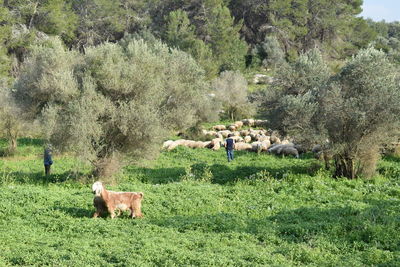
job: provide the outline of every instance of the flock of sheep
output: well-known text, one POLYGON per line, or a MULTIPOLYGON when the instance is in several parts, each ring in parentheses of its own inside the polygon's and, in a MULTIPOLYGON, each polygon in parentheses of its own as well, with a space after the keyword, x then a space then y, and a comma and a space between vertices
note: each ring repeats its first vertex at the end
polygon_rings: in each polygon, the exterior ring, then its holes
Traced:
POLYGON ((224 139, 228 138, 228 136, 235 140, 235 150, 239 151, 266 152, 277 155, 291 155, 295 157, 299 157, 299 152, 300 148, 287 139, 281 140, 278 134, 270 130, 266 130, 261 127, 266 127, 268 122, 267 120, 243 119, 245 120, 237 121, 230 125, 216 125, 212 127, 212 130, 202 130, 205 139, 211 140, 209 141, 200 141, 180 139, 178 140, 169 140, 164 142, 162 149, 171 150, 179 146, 185 146, 191 148, 208 148, 214 150, 218 150, 224 146, 224 139), (246 129, 242 129, 243 126, 247 126, 246 129), (260 129, 254 129, 250 127, 256 127, 260 129))

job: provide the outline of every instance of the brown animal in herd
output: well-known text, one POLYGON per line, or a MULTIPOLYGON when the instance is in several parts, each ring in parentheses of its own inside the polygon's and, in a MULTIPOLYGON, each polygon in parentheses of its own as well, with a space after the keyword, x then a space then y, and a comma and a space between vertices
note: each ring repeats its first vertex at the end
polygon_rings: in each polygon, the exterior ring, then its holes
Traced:
POLYGON ((104 214, 110 213, 112 219, 116 216, 115 212, 118 212, 117 217, 124 211, 129 210, 131 218, 139 217, 143 217, 143 214, 141 212, 141 202, 143 198, 143 192, 117 192, 106 190, 101 182, 97 181, 92 185, 92 190, 95 195, 93 202, 94 206, 96 210, 93 216, 95 218, 104 214))

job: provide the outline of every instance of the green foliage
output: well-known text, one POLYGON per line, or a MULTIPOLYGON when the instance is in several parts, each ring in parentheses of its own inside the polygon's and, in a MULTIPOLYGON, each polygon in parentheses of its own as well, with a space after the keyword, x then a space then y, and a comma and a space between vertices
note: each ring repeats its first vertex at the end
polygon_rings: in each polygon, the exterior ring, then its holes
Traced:
MULTIPOLYGON (((376 33, 387 38, 399 38, 399 23, 372 22, 356 16, 361 12, 362 0, 353 1, 343 0, 334 1, 322 0, 276 0, 266 1, 240 0, 202 0, 198 1, 182 0, 119 0, 115 1, 105 0, 7 0, 2 2, 0 9, 0 39, 4 46, 0 51, 0 61, 4 67, 0 72, 10 71, 9 57, 19 59, 12 67, 13 76, 18 73, 18 64, 23 61, 35 40, 47 40, 48 36, 60 38, 68 48, 75 48, 84 53, 87 46, 99 45, 106 42, 116 42, 130 35, 146 30, 169 45, 180 49, 192 55, 198 63, 205 69, 207 78, 211 80, 219 73, 226 70, 244 70, 246 57, 251 58, 247 51, 267 45, 266 49, 272 49, 273 59, 279 61, 282 55, 276 48, 280 47, 288 61, 294 62, 299 54, 319 46, 327 58, 341 61, 365 47, 375 38, 376 33), (268 36, 275 36, 280 45, 264 42, 268 36)), ((389 54, 398 63, 400 53, 396 50, 389 54)), ((254 58, 252 66, 261 63, 254 58)), ((265 61, 269 65, 277 64, 265 61)))
POLYGON ((6 138, 9 144, 7 149, 4 150, 5 154, 14 154, 16 150, 17 146, 17 140, 21 133, 22 133, 23 127, 24 122, 22 118, 22 113, 15 103, 8 89, 2 88, 0 86, 0 115, 1 119, 0 124, 0 136, 6 138))
POLYGON ((166 35, 165 40, 170 46, 178 48, 192 55, 201 66, 205 69, 207 77, 211 78, 216 75, 218 66, 214 61, 211 49, 201 40, 196 37, 195 31, 195 27, 191 24, 186 12, 180 10, 173 11, 168 15, 167 22, 167 27, 165 35, 166 35))
POLYGON ((229 119, 233 121, 254 115, 255 108, 253 104, 249 102, 248 95, 248 87, 246 79, 242 76, 240 72, 226 71, 221 73, 220 77, 213 81, 213 87, 215 91, 216 97, 222 104, 224 114, 229 119))
POLYGON ((120 0, 116 1, 102 0, 87 0, 83 1, 79 0, 72 0, 72 7, 74 11, 78 16, 78 26, 76 31, 77 38, 74 39, 74 46, 80 49, 84 49, 86 46, 97 45, 109 41, 115 41, 119 40, 129 33, 145 28, 150 22, 147 11, 148 9, 147 5, 152 5, 149 1, 120 0))
POLYGON ((190 21, 185 11, 180 10, 176 10, 169 13, 169 15, 167 19, 167 23, 165 35, 166 35, 165 39, 167 40, 169 45, 173 47, 177 47, 185 51, 186 51, 192 47, 195 40, 196 39, 194 26, 190 24, 190 21))
POLYGON ((325 126, 337 153, 347 160, 354 161, 351 165, 351 170, 343 170, 338 174, 348 176, 350 171, 352 178, 363 173, 363 169, 369 165, 376 165, 362 159, 366 153, 370 158, 378 152, 377 146, 390 143, 396 137, 399 124, 399 115, 398 102, 400 98, 397 70, 389 61, 383 52, 369 48, 359 52, 357 56, 347 63, 342 70, 336 77, 337 82, 333 83, 332 87, 324 93, 323 104, 325 126), (380 144, 375 144, 378 139, 380 144))
POLYGON ((361 266, 380 265, 395 266, 400 259, 398 234, 400 193, 397 176, 394 172, 398 165, 398 158, 387 158, 380 163, 381 174, 392 172, 393 176, 379 177, 373 180, 361 180, 333 179, 324 171, 308 172, 315 159, 281 159, 270 155, 242 152, 237 154, 237 160, 227 164, 225 152, 202 149, 195 150, 183 148, 161 154, 157 161, 147 161, 145 166, 132 165, 125 168, 121 183, 117 186, 105 185, 108 189, 118 191, 143 191, 145 195, 142 206, 145 217, 134 221, 124 214, 113 220, 109 218, 91 219, 93 213, 91 185, 76 182, 69 172, 77 160, 68 157, 56 156, 54 162, 54 174, 48 178, 44 178, 42 162, 34 155, 41 144, 19 141, 24 144, 19 149, 32 148, 33 153, 25 152, 25 157, 0 160, 0 206, 1 214, 0 225, 3 231, 0 239, 1 265, 74 265, 85 266, 108 265, 145 266, 149 265, 238 266, 301 266, 310 265, 361 266), (180 180, 189 168, 196 179, 180 180), (197 180, 204 176, 200 173, 207 173, 211 180, 197 180))
POLYGON ((313 118, 316 114, 318 109, 317 97, 319 88, 326 85, 330 77, 330 72, 328 67, 324 61, 321 54, 318 50, 310 50, 309 52, 301 55, 294 63, 282 67, 278 72, 271 93, 262 99, 263 102, 262 107, 266 113, 272 125, 272 129, 278 129, 286 135, 294 137, 297 142, 302 143, 307 146, 324 139, 324 132, 320 133, 319 122, 313 118))
POLYGON ((16 98, 26 112, 36 116, 41 113, 46 135, 54 145, 66 151, 73 151, 96 165, 111 166, 107 164, 127 154, 134 157, 151 157, 157 152, 162 139, 169 135, 170 131, 182 130, 197 123, 212 110, 207 94, 208 86, 204 79, 204 72, 188 54, 168 47, 158 41, 148 44, 141 40, 133 40, 120 44, 105 44, 100 46, 87 48, 85 56, 78 56, 77 52, 65 50, 59 41, 50 42, 47 46, 43 45, 36 48, 31 58, 27 60, 20 78, 15 84, 16 98))
POLYGON ((45 107, 52 104, 57 105, 65 105, 75 98, 79 93, 77 80, 74 76, 74 69, 79 59, 79 55, 75 52, 66 50, 62 43, 58 38, 54 38, 32 47, 32 51, 31 55, 25 62, 22 68, 21 73, 14 85, 14 89, 16 101, 21 107, 26 116, 33 118, 37 117, 45 107))
POLYGON ((30 30, 36 29, 47 34, 59 35, 64 41, 71 41, 74 36, 74 32, 76 28, 77 16, 73 12, 68 1, 56 0, 49 1, 49 0, 26 1, 16 0, 7 0, 7 6, 11 11, 11 13, 16 21, 26 26, 30 30))
POLYGON ((274 69, 286 63, 284 58, 285 56, 283 51, 276 37, 272 36, 266 36, 265 41, 256 47, 256 54, 259 58, 261 61, 263 66, 267 68, 272 68, 274 69))
POLYGON ((276 94, 272 98, 270 109, 271 118, 275 119, 275 124, 300 142, 311 141, 325 143, 325 139, 329 140, 329 146, 334 155, 336 175, 351 178, 362 176, 367 177, 373 175, 378 157, 378 149, 380 145, 387 144, 397 137, 400 111, 397 104, 400 99, 397 71, 382 51, 378 51, 372 48, 368 48, 359 52, 353 59, 348 62, 337 75, 331 77, 327 67, 319 53, 313 52, 300 57, 298 61, 282 71, 277 80, 275 87, 276 94))
POLYGON ((247 53, 247 43, 240 39, 239 31, 242 26, 241 23, 235 24, 228 8, 222 4, 220 0, 211 0, 205 2, 208 4, 209 12, 207 19, 207 32, 210 38, 209 42, 214 56, 219 64, 219 70, 220 72, 228 70, 239 70, 245 68, 245 56, 247 53))
POLYGON ((9 24, 7 23, 10 19, 10 15, 8 9, 4 8, 5 7, 0 6, 0 87, 4 81, 4 80, 8 80, 9 72, 11 65, 10 59, 9 58, 7 54, 7 48, 5 44, 9 39, 10 37, 11 32, 11 28, 9 24))
POLYGON ((365 20, 359 18, 355 20, 354 21, 352 27, 353 31, 349 32, 348 38, 349 38, 351 43, 356 47, 356 51, 360 49, 361 48, 367 48, 370 43, 376 38, 377 34, 368 24, 365 20))

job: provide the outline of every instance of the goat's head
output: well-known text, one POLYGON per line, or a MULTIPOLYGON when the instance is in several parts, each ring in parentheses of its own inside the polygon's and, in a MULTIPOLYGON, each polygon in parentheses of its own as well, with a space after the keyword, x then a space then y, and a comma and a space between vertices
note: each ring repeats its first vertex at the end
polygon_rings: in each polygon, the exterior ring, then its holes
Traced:
POLYGON ((104 188, 102 183, 98 181, 96 182, 92 185, 92 190, 93 194, 97 195, 95 196, 100 196, 104 188))

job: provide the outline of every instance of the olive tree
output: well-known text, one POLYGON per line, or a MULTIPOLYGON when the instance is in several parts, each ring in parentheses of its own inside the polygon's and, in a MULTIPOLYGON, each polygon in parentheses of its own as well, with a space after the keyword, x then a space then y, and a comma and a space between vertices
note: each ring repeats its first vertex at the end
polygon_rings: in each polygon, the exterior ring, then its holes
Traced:
POLYGON ((190 126, 196 123, 205 109, 209 106, 207 96, 209 86, 204 78, 204 72, 188 54, 168 47, 159 41, 148 43, 142 40, 131 40, 120 44, 106 43, 96 47, 88 47, 84 56, 57 47, 60 54, 75 59, 68 70, 68 64, 56 66, 50 62, 52 69, 41 72, 40 75, 32 75, 35 71, 33 66, 29 62, 42 62, 38 59, 46 58, 54 52, 54 47, 41 50, 30 59, 20 80, 16 85, 17 91, 24 91, 18 86, 23 83, 27 91, 23 96, 31 99, 32 104, 25 108, 40 111, 49 140, 61 150, 72 151, 93 163, 97 175, 105 175, 116 165, 120 165, 124 158, 144 158, 154 156, 159 149, 162 140, 172 133, 190 126), (52 80, 54 73, 59 73, 60 81, 55 82, 55 87, 49 87, 47 83, 38 81, 52 80), (40 98, 40 92, 47 88, 60 96, 54 99, 47 95, 40 98))
POLYGON ((77 81, 74 75, 74 70, 79 60, 79 54, 73 51, 66 50, 59 38, 51 38, 33 46, 30 56, 26 59, 21 69, 21 72, 14 85, 14 96, 16 101, 23 110, 25 115, 32 119, 37 118, 45 107, 51 104, 64 105, 79 95, 79 90, 77 81))
POLYGON ((286 64, 285 58, 285 54, 280 45, 278 39, 274 36, 266 36, 264 42, 261 43, 255 47, 254 51, 259 59, 261 60, 263 66, 267 68, 271 68, 274 69, 281 65, 286 64))
POLYGON ((399 76, 395 66, 391 64, 384 52, 369 48, 361 51, 344 65, 339 74, 331 75, 317 50, 303 55, 287 69, 281 71, 279 78, 275 86, 275 93, 272 98, 264 100, 264 107, 268 104, 269 115, 276 118, 275 125, 299 141, 314 141, 320 143, 328 140, 327 147, 333 156, 336 177, 342 176, 350 178, 373 176, 379 153, 379 147, 394 141, 397 137, 400 120, 400 109, 398 104, 400 99, 399 76))
POLYGON ((325 87, 321 92, 321 116, 334 152, 335 176, 344 176, 350 178, 361 176, 370 176, 374 174, 380 146, 396 141, 400 124, 400 91, 398 71, 395 66, 391 64, 384 52, 369 48, 361 51, 346 64, 343 68, 332 80, 329 87, 325 87))
POLYGON ((0 136, 1 136, 8 140, 9 145, 7 149, 6 154, 12 154, 16 151, 17 145, 17 139, 20 135, 23 129, 24 123, 21 111, 18 106, 14 102, 12 98, 8 89, 0 87, 0 136))
POLYGON ((289 65, 285 65, 279 69, 271 89, 266 94, 262 95, 262 110, 268 117, 272 128, 279 130, 282 134, 292 136, 296 142, 301 143, 307 147, 311 146, 315 143, 319 143, 326 138, 326 134, 321 125, 321 120, 316 115, 319 108, 319 90, 327 84, 330 78, 330 71, 321 54, 318 50, 312 50, 301 55, 296 61, 289 65))
POLYGON ((219 77, 214 80, 212 85, 215 91, 216 98, 221 102, 224 114, 231 120, 235 120, 243 118, 248 116, 252 116, 255 112, 255 108, 253 104, 249 102, 248 95, 248 85, 246 80, 243 76, 239 71, 226 71, 221 73, 219 77))

